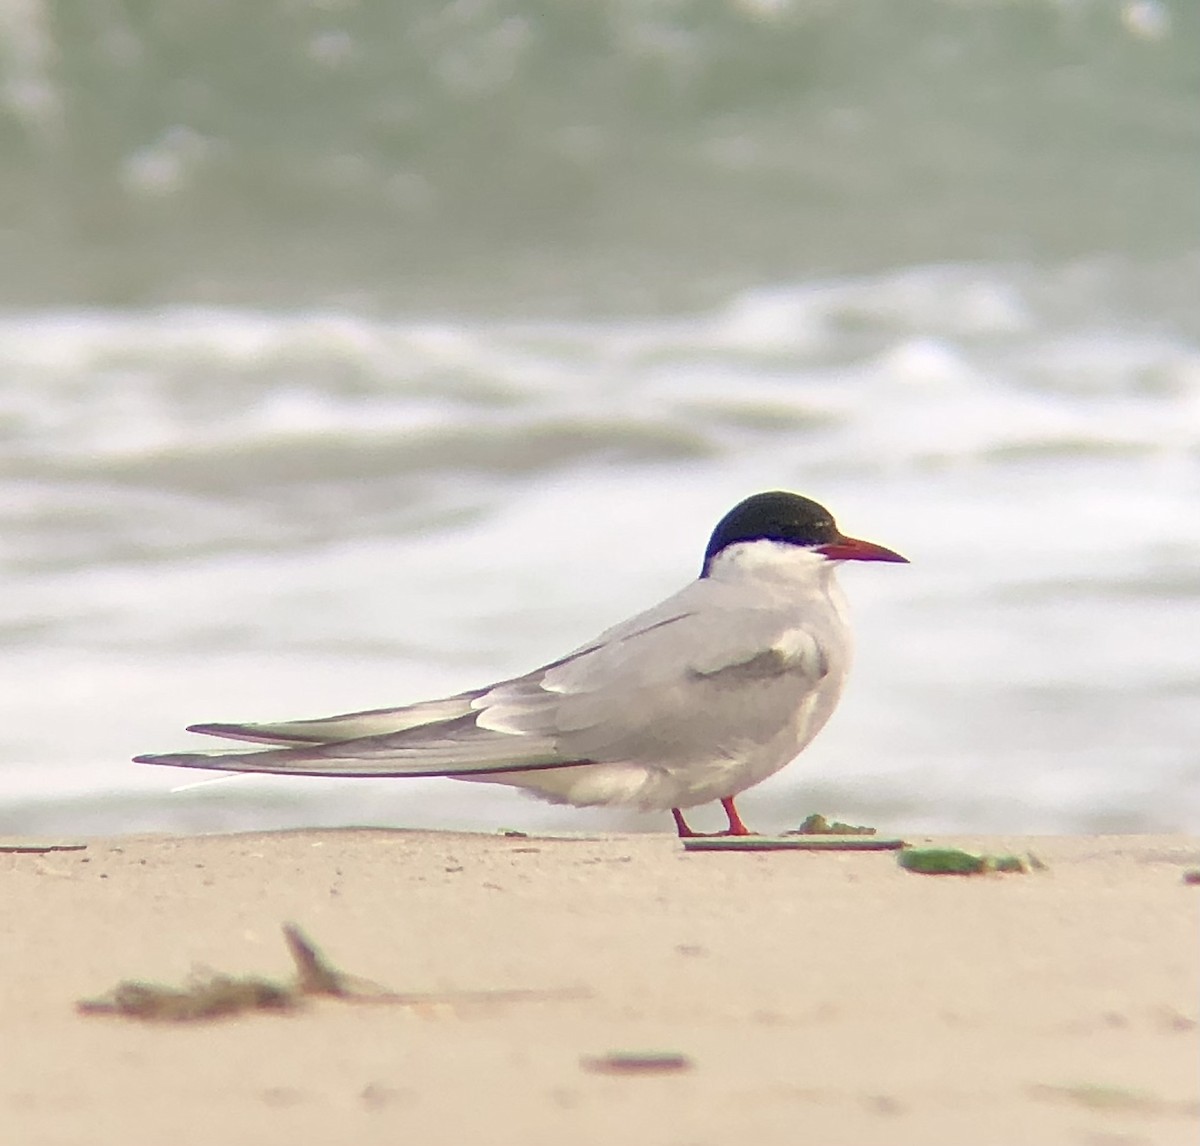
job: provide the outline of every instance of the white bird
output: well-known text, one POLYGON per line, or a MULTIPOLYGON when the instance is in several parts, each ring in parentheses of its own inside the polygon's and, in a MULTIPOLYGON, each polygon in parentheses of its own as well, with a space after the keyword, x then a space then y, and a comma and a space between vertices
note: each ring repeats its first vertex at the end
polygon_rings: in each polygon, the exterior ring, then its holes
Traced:
POLYGON ((556 803, 672 811, 679 836, 693 836, 681 810, 719 799, 728 818, 727 835, 750 835, 734 805, 734 796, 782 769, 810 743, 836 708, 851 661, 851 637, 835 569, 843 561, 906 562, 893 550, 842 535, 827 509, 800 495, 779 491, 756 494, 737 505, 719 522, 709 540, 700 577, 664 601, 529 674, 446 698, 399 707, 283 723, 194 725, 189 731, 276 746, 266 750, 138 756, 136 762, 236 772, 345 777, 446 777, 516 786, 556 803))

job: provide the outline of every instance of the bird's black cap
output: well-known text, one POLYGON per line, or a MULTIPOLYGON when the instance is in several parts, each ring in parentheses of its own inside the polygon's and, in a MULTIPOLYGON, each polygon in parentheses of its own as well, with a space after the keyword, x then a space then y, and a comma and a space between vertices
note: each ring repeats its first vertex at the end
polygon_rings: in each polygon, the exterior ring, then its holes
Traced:
POLYGON ((802 496, 784 491, 772 491, 754 495, 741 502, 724 516, 713 531, 705 553, 702 577, 707 575, 713 558, 728 546, 742 542, 770 540, 806 547, 832 543, 841 538, 832 515, 820 504, 802 496))

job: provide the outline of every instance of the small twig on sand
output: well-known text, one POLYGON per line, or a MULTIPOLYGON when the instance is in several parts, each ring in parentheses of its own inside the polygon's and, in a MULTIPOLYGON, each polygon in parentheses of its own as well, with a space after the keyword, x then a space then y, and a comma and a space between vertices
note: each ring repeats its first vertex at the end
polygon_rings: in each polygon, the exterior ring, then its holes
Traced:
POLYGON ((579 989, 536 989, 423 992, 398 993, 339 971, 328 962, 296 924, 286 924, 282 932, 296 967, 296 977, 289 983, 253 976, 236 977, 212 972, 198 973, 182 989, 134 981, 124 981, 106 995, 77 1002, 77 1009, 84 1014, 111 1014, 154 1021, 185 1022, 223 1017, 249 1011, 285 1012, 297 1009, 308 995, 328 996, 351 1001, 416 1007, 459 1006, 579 998, 587 994, 579 989))

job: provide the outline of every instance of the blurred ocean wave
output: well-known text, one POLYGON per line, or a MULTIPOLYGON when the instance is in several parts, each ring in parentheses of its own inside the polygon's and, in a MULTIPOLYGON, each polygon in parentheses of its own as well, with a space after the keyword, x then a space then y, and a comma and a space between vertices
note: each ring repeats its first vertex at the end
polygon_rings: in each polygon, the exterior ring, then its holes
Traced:
POLYGON ((0 476, 18 482, 9 505, 27 508, 56 479, 111 481, 115 496, 171 491, 182 495, 275 499, 290 487, 354 490, 368 502, 373 484, 452 474, 521 479, 590 461, 648 463, 731 455, 782 440, 803 441, 810 466, 857 472, 1032 456, 1143 455, 1189 457, 1200 447, 1200 354, 1191 338, 1148 318, 1116 330, 1064 297, 1063 273, 1049 269, 1053 293, 1028 269, 975 265, 905 269, 900 273, 748 291, 713 311, 675 318, 584 322, 387 319, 335 311, 282 312, 173 308, 144 311, 43 311, 0 314, 0 439, 6 447, 0 476))

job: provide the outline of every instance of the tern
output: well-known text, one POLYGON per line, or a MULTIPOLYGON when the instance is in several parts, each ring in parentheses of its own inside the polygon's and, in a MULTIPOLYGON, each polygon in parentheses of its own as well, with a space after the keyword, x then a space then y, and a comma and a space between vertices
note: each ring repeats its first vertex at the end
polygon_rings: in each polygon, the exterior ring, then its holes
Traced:
POLYGON ((515 786, 555 803, 671 811, 680 837, 693 836, 682 810, 716 800, 729 820, 723 835, 750 835, 733 802, 737 795, 787 766, 823 728, 839 701, 851 662, 852 644, 844 598, 834 574, 842 562, 906 562, 906 558, 883 546, 843 535, 824 506, 792 492, 772 491, 748 497, 725 515, 710 536, 699 577, 665 601, 606 631, 577 649, 525 675, 445 698, 397 707, 281 723, 193 725, 187 731, 271 746, 264 750, 156 754, 135 757, 139 763, 234 772, 336 777, 442 777, 515 786))

